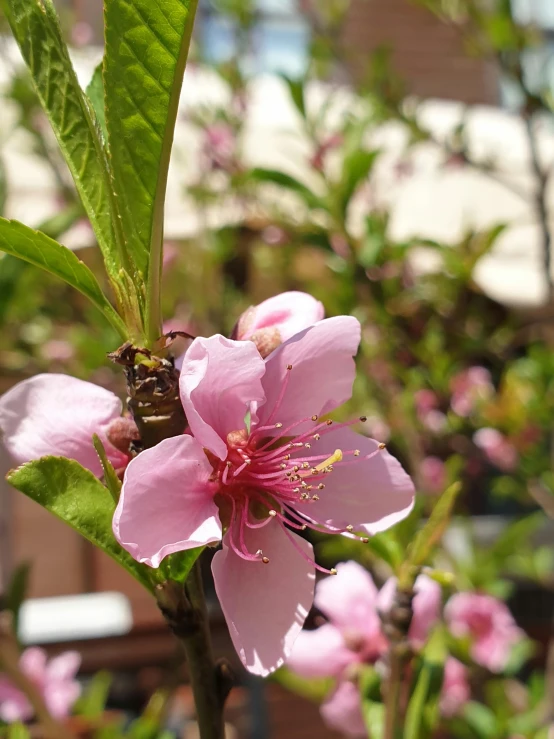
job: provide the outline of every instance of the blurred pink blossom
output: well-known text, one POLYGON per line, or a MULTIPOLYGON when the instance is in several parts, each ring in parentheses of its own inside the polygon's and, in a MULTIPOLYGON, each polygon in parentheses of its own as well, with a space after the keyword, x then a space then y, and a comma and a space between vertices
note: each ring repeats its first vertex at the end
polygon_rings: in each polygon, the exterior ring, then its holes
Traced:
MULTIPOLYGON (((61 654, 48 661, 45 651, 37 647, 32 647, 25 650, 21 655, 19 665, 22 672, 34 683, 41 693, 51 715, 58 720, 62 720, 68 716, 81 691, 79 682, 75 679, 81 663, 81 657, 77 652, 69 651, 61 654)), ((33 717, 33 710, 26 696, 6 679, 0 675, 0 718, 7 723, 13 723, 19 721, 27 721, 33 717)))
POLYGON ((367 737, 367 731, 362 714, 359 689, 355 683, 347 679, 338 683, 336 687, 321 706, 320 711, 325 723, 331 728, 335 729, 344 735, 352 737, 367 737))
POLYGON ((473 436, 473 440, 476 446, 482 450, 491 463, 507 473, 514 470, 518 462, 518 454, 516 449, 504 435, 496 429, 488 427, 484 427, 475 432, 473 436))
POLYGON ((324 309, 322 304, 307 293, 292 291, 276 295, 255 306, 249 307, 240 317, 232 333, 232 338, 239 341, 250 340, 255 343, 262 357, 266 357, 283 342, 324 318, 324 309))
POLYGON ((230 124, 220 121, 206 127, 204 134, 204 141, 202 150, 210 168, 228 171, 235 169, 236 163, 235 159, 236 149, 236 136, 234 131, 230 124))
MULTIPOLYGON (((415 649, 419 649, 425 644, 430 630, 439 620, 441 611, 441 598, 442 594, 440 586, 436 581, 424 574, 417 577, 414 587, 415 596, 412 603, 413 615, 408 634, 409 639, 415 649)), ((392 607, 396 592, 397 582, 396 578, 389 578, 383 586, 379 593, 377 605, 380 612, 385 615, 392 607)))
POLYGON ((428 456, 421 461, 420 472, 422 482, 426 490, 431 493, 440 493, 445 489, 447 478, 446 468, 444 462, 439 458, 435 456, 428 456))
POLYGON ((444 430, 447 422, 445 414, 439 410, 439 399, 435 392, 429 389, 421 389, 415 393, 414 398, 416 413, 421 423, 429 430, 433 433, 439 433, 444 430))
POLYGON ((315 169, 319 171, 323 171, 325 164, 325 160, 329 152, 341 146, 344 137, 339 133, 330 135, 319 144, 310 160, 310 165, 315 169))
POLYGON ((451 717, 457 714, 460 710, 471 699, 471 690, 468 679, 468 670, 463 664, 453 657, 449 657, 446 661, 445 666, 444 675, 440 705, 440 709, 443 716, 447 717, 451 717))
POLYGON ((492 383, 490 373, 485 367, 479 366, 473 366, 459 373, 452 378, 451 383, 451 389, 452 393, 451 402, 451 408, 459 416, 466 417, 470 415, 475 409, 478 403, 491 397, 494 393, 494 387, 492 383))
POLYGON ((75 350, 73 345, 67 340, 51 339, 43 344, 41 348, 41 353, 44 359, 53 362, 65 363, 72 359, 75 355, 75 350))
POLYGON ((524 638, 525 634, 516 624, 507 606, 501 601, 489 595, 469 592, 462 592, 451 597, 445 608, 445 616, 449 627, 454 636, 461 638, 469 637, 472 643, 471 655, 475 662, 494 672, 500 672, 507 666, 512 647, 524 638))
POLYGON ((94 36, 94 31, 91 25, 84 21, 78 21, 73 26, 71 30, 71 43, 77 47, 82 47, 92 43, 94 36))

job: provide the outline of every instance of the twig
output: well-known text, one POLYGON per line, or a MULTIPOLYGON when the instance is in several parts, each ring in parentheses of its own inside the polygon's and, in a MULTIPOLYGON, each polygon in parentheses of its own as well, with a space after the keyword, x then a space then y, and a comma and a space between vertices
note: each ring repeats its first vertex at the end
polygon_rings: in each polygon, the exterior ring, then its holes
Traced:
POLYGON ((412 656, 412 650, 407 637, 413 615, 413 601, 414 595, 413 588, 408 591, 401 590, 398 586, 395 596, 394 602, 388 614, 383 617, 384 631, 390 643, 389 656, 389 675, 386 684, 385 707, 385 721, 383 739, 396 739, 398 729, 402 724, 402 718, 401 695, 405 669, 412 656))

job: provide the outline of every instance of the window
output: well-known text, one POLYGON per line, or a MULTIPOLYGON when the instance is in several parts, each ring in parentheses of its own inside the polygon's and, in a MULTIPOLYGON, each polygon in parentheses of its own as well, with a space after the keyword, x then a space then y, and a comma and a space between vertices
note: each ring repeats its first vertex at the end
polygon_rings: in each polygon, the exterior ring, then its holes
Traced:
MULTIPOLYGON (((249 53, 241 60, 246 73, 281 72, 293 77, 301 75, 305 70, 308 62, 309 28, 308 24, 299 11, 295 0, 256 0, 257 19, 251 39, 249 53)), ((209 0, 201 0, 199 14, 199 40, 204 58, 211 62, 220 63, 230 59, 237 52, 237 29, 235 23, 226 16, 220 14, 209 0)))

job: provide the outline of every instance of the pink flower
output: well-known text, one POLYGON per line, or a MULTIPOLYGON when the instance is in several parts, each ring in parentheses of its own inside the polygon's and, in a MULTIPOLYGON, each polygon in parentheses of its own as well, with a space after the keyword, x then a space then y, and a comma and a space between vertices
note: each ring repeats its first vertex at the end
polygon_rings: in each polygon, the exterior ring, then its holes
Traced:
POLYGON ((466 417, 470 415, 475 409, 478 403, 491 397, 494 393, 494 387, 491 380, 490 372, 485 368, 481 366, 473 366, 459 373, 452 378, 451 385, 452 394, 451 401, 451 408, 459 416, 466 417))
MULTIPOLYGON (((69 714, 73 705, 81 693, 80 683, 75 679, 82 661, 78 652, 68 651, 48 661, 45 651, 36 647, 25 650, 21 656, 19 664, 22 672, 35 684, 40 691, 51 715, 58 720, 66 718, 69 714)), ((6 679, 0 676, 0 719, 8 723, 20 721, 26 721, 32 718, 33 710, 26 696, 6 679)))
POLYGON ((338 683, 336 688, 321 706, 320 711, 325 722, 330 728, 338 730, 342 734, 353 737, 367 737, 367 731, 362 714, 360 693, 356 683, 346 680, 338 683))
POLYGON ((252 341, 232 341, 219 335, 195 340, 186 353, 180 379, 181 399, 193 434, 167 439, 133 459, 126 470, 120 501, 114 517, 114 533, 121 544, 134 558, 155 568, 167 554, 223 540, 223 550, 215 555, 212 566, 216 590, 237 651, 248 670, 264 676, 280 666, 290 653, 313 600, 315 566, 311 545, 294 532, 307 528, 353 536, 353 530, 371 534, 388 528, 408 514, 413 504, 413 484, 400 465, 374 441, 350 431, 350 423, 338 424, 318 420, 350 397, 355 373, 354 357, 360 340, 360 325, 353 317, 336 317, 316 323, 282 344, 264 361, 252 341))
POLYGON ((266 357, 283 342, 291 338, 296 334, 323 319, 324 315, 324 309, 322 304, 310 295, 302 292, 291 291, 279 294, 262 302, 256 306, 249 307, 240 317, 233 331, 232 338, 238 340, 250 340, 255 343, 262 356, 266 357))
POLYGON ((444 462, 439 458, 435 456, 428 456, 422 460, 420 467, 420 472, 423 484, 426 490, 431 493, 441 493, 445 488, 447 480, 446 468, 444 462))
POLYGON ((434 391, 427 389, 421 389, 415 393, 414 397, 416 412, 419 419, 422 424, 433 433, 440 433, 445 428, 447 421, 445 414, 439 410, 439 399, 434 391))
MULTIPOLYGON (((417 576, 414 587, 415 595, 412 604, 413 614, 408 636, 415 650, 423 647, 427 639, 430 630, 439 621, 441 610, 441 599, 442 595, 440 586, 436 581, 424 574, 417 576)), ((378 602, 378 608, 380 612, 386 614, 393 605, 397 584, 396 578, 389 578, 379 593, 378 602)))
POLYGON ((235 161, 236 139, 235 133, 230 125, 224 122, 217 122, 207 127, 204 132, 205 136, 203 147, 203 152, 208 162, 209 166, 213 169, 232 170, 235 166, 235 161))
MULTIPOLYGON (((128 464, 129 455, 121 451, 123 426, 129 427, 130 421, 121 417, 122 404, 119 398, 111 392, 93 384, 62 374, 40 374, 17 384, 0 398, 0 430, 3 444, 16 465, 48 455, 64 456, 77 461, 99 477, 103 474, 101 465, 92 443, 92 434, 97 433, 104 444, 108 457, 117 470, 128 464)), ((127 429, 127 449, 129 440, 129 433, 127 429)))
POLYGON ((471 690, 468 679, 468 670, 464 665, 453 657, 449 657, 446 661, 445 666, 442 690, 440 702, 440 710, 442 715, 448 718, 457 714, 460 710, 471 699, 471 690))
POLYGON ((524 633, 516 624, 507 606, 501 601, 491 596, 483 594, 464 592, 451 597, 445 609, 446 620, 453 635, 460 638, 468 637, 472 640, 471 655, 475 662, 494 672, 500 672, 507 666, 512 646, 524 638, 524 633))
POLYGON ((500 431, 489 427, 484 427, 475 432, 473 439, 474 443, 482 450, 490 462, 502 470, 508 472, 514 470, 518 462, 518 454, 515 448, 500 431))

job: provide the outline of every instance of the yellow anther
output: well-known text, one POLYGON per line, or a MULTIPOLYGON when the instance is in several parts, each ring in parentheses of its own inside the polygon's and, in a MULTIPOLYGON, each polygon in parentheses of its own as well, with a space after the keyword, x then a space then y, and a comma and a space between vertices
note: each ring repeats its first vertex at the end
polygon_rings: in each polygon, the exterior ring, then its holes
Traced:
POLYGON ((317 501, 319 500, 319 496, 316 494, 315 494, 312 496, 312 500, 317 501))
POLYGON ((316 487, 320 490, 323 490, 325 488, 325 484, 321 483, 316 487))
POLYGON ((333 424, 333 420, 329 419, 326 421, 326 425, 329 426, 333 424))
POLYGON ((266 556, 264 556, 262 557, 262 561, 264 564, 268 564, 269 562, 269 558, 266 556))
POLYGON ((313 416, 312 414, 311 420, 315 422, 316 421, 318 420, 318 415, 314 414, 313 416))
POLYGON ((309 443, 305 443, 305 448, 309 449, 311 448, 311 444, 309 443))
POLYGON ((367 543, 369 542, 369 538, 367 537, 361 537, 360 540, 361 542, 366 544, 367 543))
POLYGON ((270 510, 269 509, 268 515, 271 517, 275 517, 277 514, 276 510, 272 510, 274 509, 270 510))
POLYGON ((317 434, 313 435, 313 439, 316 441, 318 441, 320 439, 320 435, 319 433, 315 433, 317 434))
POLYGON ((286 368, 286 369, 290 371, 291 369, 292 371, 293 366, 292 368, 292 364, 288 364, 286 368))
POLYGON ((277 422, 276 424, 275 422, 275 428, 282 428, 283 424, 281 422, 277 422))
POLYGON ((378 443, 380 444, 378 446, 379 450, 384 450, 386 448, 386 444, 382 443, 378 443))
POLYGON ((353 525, 347 525, 346 527, 346 531, 348 532, 352 532, 354 528, 353 525))
POLYGON ((354 449, 354 456, 356 457, 360 456, 360 450, 356 449, 355 451, 354 449))
POLYGON ((338 462, 342 461, 343 457, 342 449, 337 449, 333 454, 321 463, 315 467, 316 470, 321 472, 332 471, 332 464, 338 462))
POLYGON ((360 416, 359 419, 361 422, 365 422, 367 421, 367 417, 365 416, 360 416))
POLYGON ((336 569, 335 568, 331 568, 330 570, 330 574, 332 575, 336 575, 338 574, 336 569))

